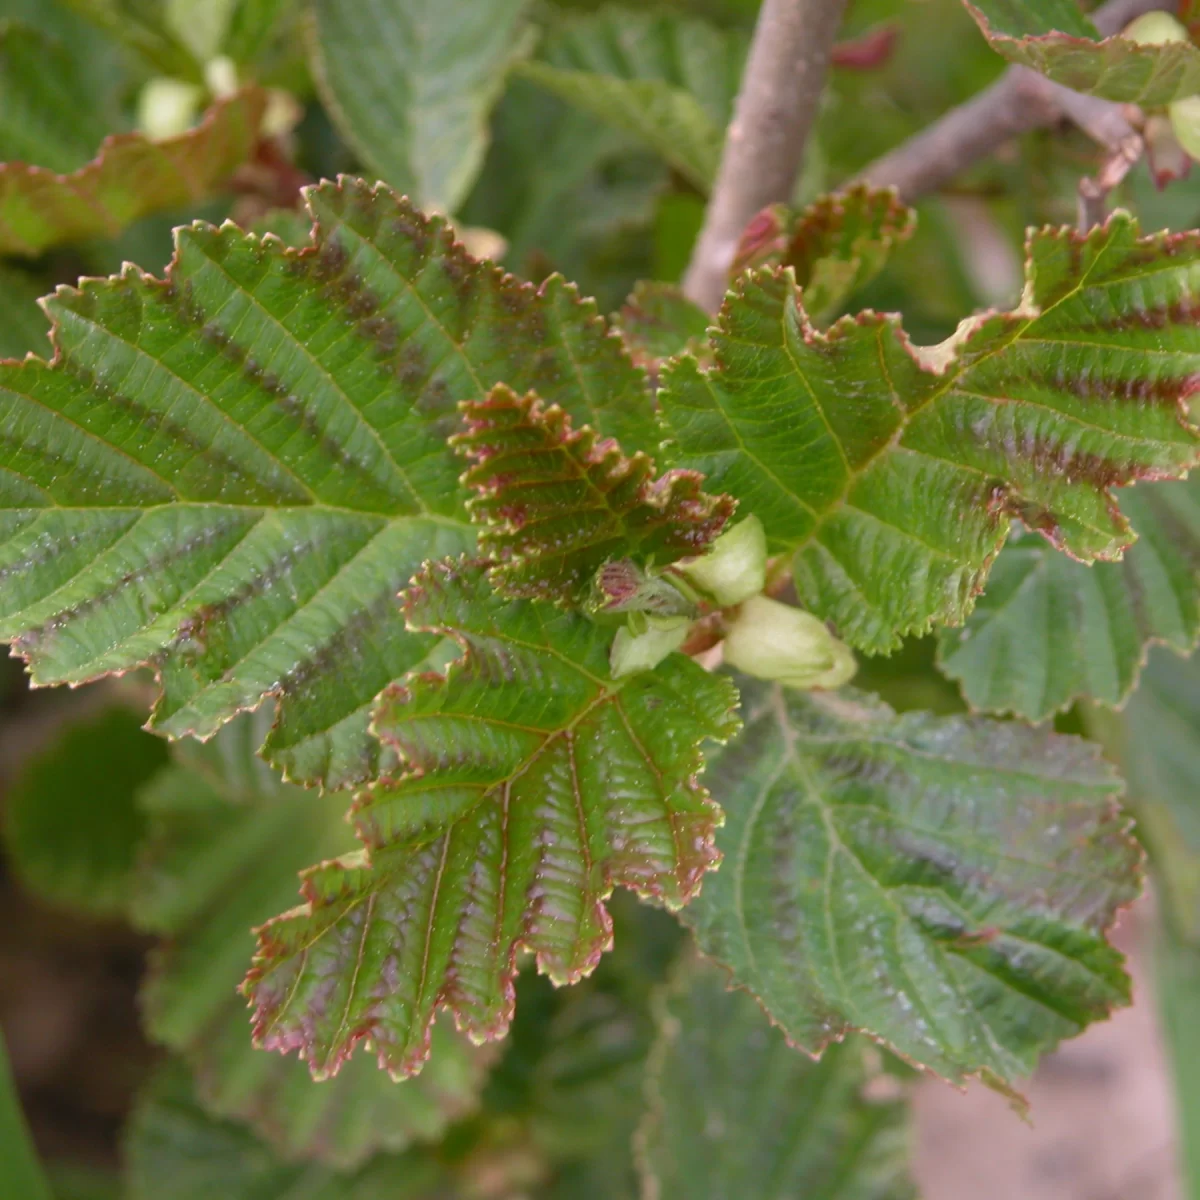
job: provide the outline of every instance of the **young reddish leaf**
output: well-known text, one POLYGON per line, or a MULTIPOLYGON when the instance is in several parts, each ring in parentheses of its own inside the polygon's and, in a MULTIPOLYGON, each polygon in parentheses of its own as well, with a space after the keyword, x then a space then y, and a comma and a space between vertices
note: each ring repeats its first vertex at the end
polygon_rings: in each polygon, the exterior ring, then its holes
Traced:
POLYGON ((735 277, 751 267, 792 267, 802 291, 805 310, 813 323, 822 324, 838 313, 852 293, 866 285, 881 271, 895 247, 911 237, 916 225, 916 212, 901 202, 895 189, 879 190, 861 184, 840 193, 824 196, 796 215, 782 205, 771 205, 756 216, 745 229, 730 272, 735 277))
POLYGON ((1011 723, 914 712, 902 715, 858 692, 802 693, 756 688, 746 692, 747 727, 736 743, 717 757, 708 772, 727 816, 717 840, 726 862, 683 915, 703 951, 730 970, 733 981, 756 996, 794 1045, 815 1054, 853 1028, 867 1032, 905 1057, 957 1084, 976 1074, 1002 1090, 1032 1071, 1040 1054, 1130 999, 1121 955, 1104 939, 1118 912, 1139 894, 1141 851, 1116 803, 1121 781, 1090 743, 1011 723))
POLYGON ((354 848, 341 803, 315 791, 285 784, 254 755, 267 724, 264 715, 238 717, 207 743, 183 742, 176 749, 176 761, 142 789, 136 800, 149 828, 140 853, 129 911, 136 928, 161 936, 139 998, 148 1036, 183 1057, 195 1074, 198 1094, 212 1115, 245 1121, 285 1159, 317 1159, 346 1171, 381 1150, 393 1151, 439 1136, 450 1122, 475 1109, 484 1073, 484 1057, 442 1025, 433 1031, 434 1060, 421 1079, 398 1085, 362 1057, 347 1066, 334 1083, 319 1088, 297 1060, 256 1051, 247 1033, 245 1001, 236 992, 254 950, 253 928, 293 902, 300 870, 354 848))
POLYGON ((1142 44, 1121 36, 1103 39, 1073 0, 963 0, 991 46, 1010 61, 1025 65, 1072 89, 1119 102, 1155 107, 1200 92, 1200 51, 1187 40, 1159 44, 1142 44))
POLYGON ((602 432, 636 448, 658 438, 644 379, 594 308, 556 277, 536 289, 466 255, 443 220, 427 219, 386 189, 348 180, 307 191, 316 224, 312 245, 297 249, 226 226, 195 225, 177 232, 177 253, 162 282, 129 266, 119 277, 62 290, 46 304, 54 321, 55 360, 0 365, 0 637, 15 640, 39 683, 76 683, 152 661, 164 681, 154 724, 170 736, 209 735, 231 716, 271 695, 281 698, 268 752, 295 779, 340 786, 374 777, 381 767, 379 743, 366 732, 371 702, 383 687, 421 663, 435 640, 406 632, 394 599, 424 560, 465 551, 473 544, 456 457, 447 445, 462 399, 483 399, 497 381, 532 389, 602 432))
POLYGON ((963 628, 942 630, 938 661, 945 674, 959 682, 971 707, 1042 721, 1084 696, 1113 707, 1121 704, 1136 685, 1150 645, 1161 641, 1180 653, 1190 653, 1200 632, 1200 477, 1189 480, 1138 486, 1123 495, 1121 509, 1139 530, 1139 538, 1119 562, 1086 566, 1054 552, 1042 539, 1023 533, 1011 539, 999 556, 985 591, 963 628))
POLYGON ((492 591, 482 565, 434 564, 406 592, 405 609, 412 628, 451 634, 467 651, 445 676, 418 675, 383 693, 376 714, 375 731, 394 747, 408 769, 398 780, 382 782, 359 799, 353 817, 367 854, 319 865, 304 876, 304 905, 266 925, 246 988, 255 1006, 255 1040, 268 1049, 299 1050, 317 1077, 334 1072, 360 1040, 372 1044, 382 1066, 399 1076, 417 1072, 428 1054, 429 1026, 443 1005, 475 1041, 501 1037, 511 1021, 517 950, 527 948, 556 983, 574 982, 593 969, 612 936, 604 900, 618 884, 677 907, 692 898, 716 858, 711 845, 720 812, 696 779, 704 739, 726 740, 737 728, 734 686, 678 654, 651 669, 614 682, 607 669, 611 633, 582 616, 530 601, 505 601, 492 591))
POLYGON ((573 431, 569 416, 556 405, 546 409, 532 392, 522 398, 503 385, 496 386, 486 400, 464 404, 466 431, 451 440, 474 463, 462 479, 477 495, 468 505, 475 520, 484 526, 479 538, 481 551, 498 562, 491 570, 492 583, 508 596, 551 600, 564 605, 583 601, 599 568, 612 560, 636 559, 661 565, 702 553, 727 523, 735 505, 729 497, 705 495, 696 472, 674 470, 654 479, 652 461, 641 452, 627 458, 613 439, 600 440, 588 426, 573 431))
POLYGON ((1200 438, 1187 420, 1187 400, 1200 384, 1199 235, 1187 234, 1138 238, 1134 221, 1120 213, 1084 237, 1069 231, 1043 231, 1030 237, 1026 290, 1017 310, 968 318, 950 340, 933 348, 913 347, 896 317, 865 313, 820 333, 808 318, 791 268, 748 273, 725 304, 712 337, 715 365, 704 371, 686 356, 666 368, 659 398, 674 440, 668 449, 676 465, 702 471, 710 488, 728 492, 762 521, 773 552, 792 552, 796 587, 803 606, 836 624, 841 637, 871 652, 890 650, 906 634, 965 619, 1015 516, 1080 561, 1118 558, 1132 536, 1111 489, 1138 480, 1181 476, 1197 460, 1200 438))
POLYGON ((266 104, 265 94, 252 88, 217 103, 196 128, 157 143, 140 134, 120 134, 106 139, 94 160, 70 174, 58 174, 42 167, 16 162, 0 163, 0 253, 34 256, 53 244, 93 237, 113 237, 134 220, 149 213, 197 201, 217 190, 252 153, 266 104))

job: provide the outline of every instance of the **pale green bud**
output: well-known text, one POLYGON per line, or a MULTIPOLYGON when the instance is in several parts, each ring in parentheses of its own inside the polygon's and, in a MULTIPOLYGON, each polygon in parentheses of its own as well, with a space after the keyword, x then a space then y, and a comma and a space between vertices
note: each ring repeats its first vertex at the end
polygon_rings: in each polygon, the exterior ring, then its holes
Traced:
POLYGON ((138 97, 137 112, 137 126, 148 138, 160 140, 179 135, 191 126, 203 101, 204 89, 198 85, 169 78, 153 78, 144 85, 138 97))
POLYGON ((1146 13, 1132 21, 1124 30, 1121 36, 1128 40, 1144 45, 1159 45, 1171 42, 1185 42, 1190 40, 1186 27, 1170 13, 1163 11, 1154 11, 1146 13))
POLYGON ((833 689, 847 683, 856 672, 856 662, 849 648, 829 632, 824 623, 812 614, 757 594, 743 604, 724 641, 724 661, 735 668, 758 678, 780 682, 786 686, 801 689, 833 689))
POLYGON ((635 632, 626 626, 618 630, 610 652, 610 669, 614 679, 654 668, 671 653, 679 649, 686 639, 690 624, 688 617, 661 617, 637 613, 640 632, 635 632))
POLYGON ((1194 160, 1200 160, 1200 95, 1179 99, 1168 106, 1168 114, 1175 137, 1185 152, 1194 160))
POLYGON ((712 597, 723 607, 737 604, 761 592, 765 586, 767 551, 765 532, 758 517, 751 515, 718 537, 706 555, 681 567, 688 580, 712 597))

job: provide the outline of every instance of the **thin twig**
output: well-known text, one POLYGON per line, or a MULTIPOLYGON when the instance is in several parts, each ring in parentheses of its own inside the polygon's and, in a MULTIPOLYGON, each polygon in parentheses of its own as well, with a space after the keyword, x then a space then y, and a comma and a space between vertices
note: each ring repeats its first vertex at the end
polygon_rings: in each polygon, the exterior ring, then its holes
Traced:
POLYGON ((689 298, 711 312, 717 308, 726 289, 728 270, 745 224, 766 205, 790 199, 805 148, 818 109, 832 48, 847 0, 764 0, 760 13, 713 191, 682 287, 689 298))
MULTIPOLYGON (((897 188, 906 201, 938 190, 973 163, 989 155, 1013 137, 1067 117, 1113 153, 1130 146, 1129 136, 1138 137, 1119 105, 1070 91, 1021 66, 1010 67, 994 84, 863 170, 856 181, 897 188)), ((1117 33, 1132 19, 1148 11, 1170 8, 1169 0, 1110 0, 1092 15, 1093 22, 1104 37, 1117 33)))

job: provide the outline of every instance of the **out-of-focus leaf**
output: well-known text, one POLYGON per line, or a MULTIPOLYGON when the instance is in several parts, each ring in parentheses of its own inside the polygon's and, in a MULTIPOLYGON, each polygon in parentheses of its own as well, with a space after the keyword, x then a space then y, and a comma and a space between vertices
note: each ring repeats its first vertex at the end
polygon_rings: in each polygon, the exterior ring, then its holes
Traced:
POLYGON ((255 64, 262 58, 299 8, 298 0, 237 0, 232 11, 222 50, 237 63, 255 64))
POLYGON ((49 303, 56 325, 56 362, 0 367, 0 423, 13 439, 0 454, 0 636, 17 640, 40 683, 79 682, 154 659, 164 684, 154 723, 169 736, 209 735, 231 716, 273 694, 281 698, 268 752, 293 778, 340 786, 378 776, 381 746, 366 731, 371 702, 384 686, 420 664, 436 642, 406 632, 394 598, 424 560, 462 552, 471 544, 457 458, 446 443, 457 422, 456 402, 483 395, 502 378, 570 411, 574 419, 634 447, 653 442, 655 425, 643 377, 591 304, 558 279, 536 290, 465 254, 441 220, 427 220, 391 193, 346 180, 307 193, 319 226, 315 245, 299 251, 225 227, 193 226, 178 233, 178 252, 163 284, 131 268, 119 277, 60 292, 49 303))
POLYGON ((312 33, 312 62, 321 94, 338 128, 366 165, 393 187, 408 194, 418 205, 453 212, 460 207, 479 169, 486 149, 488 116, 501 91, 507 68, 529 46, 525 22, 527 0, 315 0, 312 33))
POLYGON ((335 1080, 317 1085, 299 1061, 253 1049, 238 986, 249 965, 254 946, 253 929, 293 902, 301 869, 354 849, 340 799, 282 783, 252 754, 263 734, 263 721, 242 717, 200 748, 185 750, 184 761, 163 771, 140 795, 150 832, 141 855, 131 911, 136 926, 163 936, 141 998, 149 1035, 183 1055, 195 1074, 199 1096, 213 1115, 244 1120, 285 1159, 315 1158, 343 1169, 357 1166, 374 1153, 437 1137, 449 1122, 473 1109, 481 1082, 481 1057, 442 1026, 435 1031, 433 1062, 419 1080, 396 1083, 363 1055, 347 1065, 335 1080))
POLYGON ((911 1200, 917 1194, 907 1174, 908 1144, 905 1104, 898 1100, 875 1101, 863 1094, 868 1082, 863 1038, 830 1047, 817 1062, 790 1046, 750 995, 730 989, 721 971, 696 963, 660 998, 659 1029, 647 1072, 645 1090, 647 1109, 638 1133, 638 1156, 645 1196, 722 1200, 740 1195, 765 1200, 911 1200))
POLYGON ((0 1032, 0 1161, 3 1171, 2 1180, 6 1189, 21 1200, 52 1200, 52 1193, 28 1130, 10 1066, 3 1034, 0 1032))
POLYGON ((28 762, 7 796, 5 838, 15 869, 29 887, 52 902, 101 916, 122 912, 131 890, 134 862, 145 827, 134 794, 168 760, 166 742, 143 731, 141 718, 121 705, 81 723, 68 726, 40 753, 28 762))
POLYGON ((1040 722, 1082 696, 1113 706, 1121 704, 1135 685, 1150 644, 1162 641, 1181 654, 1194 647, 1200 627, 1200 478, 1186 481, 1141 485, 1122 494, 1121 509, 1140 535, 1120 562, 1086 566, 1053 551, 1044 540, 1018 531, 999 556, 984 592, 963 628, 942 630, 938 660, 944 672, 961 683, 966 700, 976 709, 1011 713, 1040 722))
POLYGON ((693 472, 673 471, 656 478, 652 460, 641 451, 627 458, 612 439, 598 440, 591 428, 572 429, 569 416, 560 408, 546 408, 533 392, 521 397, 500 384, 484 399, 464 406, 465 431, 454 438, 455 445, 472 463, 462 481, 476 493, 469 506, 473 519, 482 524, 480 551, 495 562, 489 574, 492 584, 507 596, 578 604, 584 600, 597 570, 609 560, 626 559, 659 566, 703 553, 733 514, 730 498, 705 495, 701 478, 693 472))
POLYGON ((727 816, 717 839, 724 865, 682 915, 704 952, 731 970, 733 981, 756 996, 792 1042, 814 1054, 852 1028, 866 1031, 908 1059, 955 1083, 976 1074, 1003 1091, 1032 1071, 1040 1054, 1130 999, 1121 956, 1104 937, 1117 912, 1140 891, 1140 852, 1115 801, 1121 782, 1092 745, 1077 739, 982 718, 936 717, 917 712, 900 715, 861 693, 801 693, 762 689, 746 696, 747 724, 742 736, 710 764, 708 779, 727 816))
MULTIPOLYGON (((169 28, 165 20, 166 4, 161 0, 62 0, 71 9, 138 55, 146 64, 162 75, 198 83, 202 81, 202 67, 195 55, 169 28)), ((203 0, 221 5, 225 0, 203 0)))
POLYGON ((304 905, 265 926, 247 990, 254 1001, 256 1040, 268 1049, 300 1050, 316 1075, 332 1072, 364 1038, 395 1074, 415 1074, 428 1054, 428 1028, 439 1008, 450 1008, 460 1028, 477 1041, 500 1038, 511 1021, 516 952, 524 946, 555 983, 574 982, 591 972, 611 942, 611 923, 604 902, 616 884, 657 897, 673 909, 693 897, 714 860, 710 844, 719 812, 697 779, 705 739, 724 740, 737 729, 735 689, 680 654, 653 669, 613 681, 608 674, 610 632, 578 614, 531 601, 505 601, 493 593, 482 565, 432 563, 406 593, 405 609, 411 628, 452 635, 467 653, 442 676, 417 674, 382 694, 373 722, 377 734, 395 748, 408 771, 397 781, 383 781, 358 801, 353 818, 371 860, 345 858, 305 873, 304 905))
POLYGON ((40 29, 17 23, 0 23, 0 162, 34 163, 53 172, 71 172, 88 161, 110 130, 107 126, 105 108, 97 105, 88 85, 88 79, 75 70, 74 59, 61 44, 40 29))
POLYGON ((314 1163, 286 1164, 243 1126, 212 1117, 197 1103, 187 1071, 178 1063, 168 1063, 152 1081, 135 1108, 126 1134, 127 1200, 240 1200, 283 1200, 284 1196, 313 1200, 453 1200, 459 1193, 433 1156, 416 1150, 400 1155, 379 1155, 357 1171, 345 1173, 314 1163))
POLYGON ((1132 538, 1111 489, 1138 480, 1177 477, 1195 462, 1200 441, 1186 418, 1186 402, 1200 377, 1200 307, 1194 282, 1200 239, 1188 234, 1139 238, 1132 219, 1119 214, 1084 238, 1070 231, 1043 231, 1030 237, 1025 296, 1017 310, 968 318, 951 339, 933 348, 917 348, 906 338, 897 317, 865 313, 820 332, 809 321, 791 269, 749 272, 739 280, 711 336, 714 365, 704 370, 686 356, 664 369, 659 401, 673 436, 668 460, 704 473, 709 490, 730 493, 763 522, 773 552, 791 552, 797 592, 803 605, 836 624, 842 638, 869 652, 888 651, 906 634, 965 619, 1015 516, 1080 561, 1117 558, 1132 538))
POLYGON ((1007 59, 1029 67, 1074 90, 1125 103, 1155 107, 1200 92, 1200 50, 1187 41, 1147 45, 1116 36, 1101 40, 1094 26, 1083 15, 1073 0, 964 0, 990 45, 1007 59))
POLYGON ((1200 1195, 1200 1023, 1195 1019, 1200 1000, 1200 942, 1186 940, 1173 930, 1161 929, 1155 947, 1157 998, 1169 1065, 1174 1084, 1178 1152, 1183 1172, 1184 1195, 1200 1195))
POLYGON ((195 201, 218 189, 251 154, 266 101, 259 91, 246 90, 216 104, 196 128, 157 143, 139 134, 117 135, 104 140, 96 159, 67 175, 18 162, 0 163, 0 254, 35 255, 53 244, 99 236, 113 236, 133 220, 153 211, 195 201))
POLYGON ((0 357, 19 358, 28 353, 48 352, 49 322, 36 301, 51 288, 15 266, 0 264, 0 357))
POLYGON ((844 192, 824 196, 796 215, 780 204, 764 210, 745 228, 730 274, 764 266, 793 268, 810 320, 821 326, 840 311, 848 297, 875 278, 887 262, 894 247, 913 235, 917 214, 901 202, 895 191, 856 186, 844 192))
POLYGON ((667 12, 655 13, 613 7, 563 24, 548 39, 538 60, 521 63, 519 73, 555 94, 645 142, 700 190, 707 191, 716 172, 747 48, 746 38, 735 32, 718 30, 702 21, 667 12))
POLYGON ((709 314, 684 296, 676 285, 643 281, 638 283, 633 293, 615 318, 615 323, 634 361, 654 373, 666 359, 685 352, 701 358, 707 350, 707 332, 710 322, 709 314))

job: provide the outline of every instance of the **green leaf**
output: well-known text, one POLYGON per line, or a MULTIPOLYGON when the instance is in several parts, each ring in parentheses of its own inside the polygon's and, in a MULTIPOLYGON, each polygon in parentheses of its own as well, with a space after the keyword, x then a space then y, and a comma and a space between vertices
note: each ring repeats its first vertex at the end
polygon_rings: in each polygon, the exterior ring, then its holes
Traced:
POLYGON ((76 71, 74 58, 59 42, 41 30, 18 23, 0 24, 0 161, 34 163, 56 172, 69 172, 85 164, 109 131, 104 108, 96 105, 86 76, 76 71))
POLYGON ((140 134, 117 135, 104 140, 94 160, 67 175, 16 162, 0 163, 0 253, 32 256, 57 243, 95 237, 113 237, 135 219, 157 210, 193 203, 223 185, 235 169, 247 160, 254 146, 265 105, 265 96, 257 90, 246 90, 216 104, 197 127, 175 137, 155 142, 140 134))
POLYGON ((848 297, 874 279, 883 268, 895 247, 911 237, 916 227, 916 212, 902 203, 894 189, 880 190, 860 185, 839 193, 822 196, 796 215, 780 204, 767 208, 746 226, 730 274, 764 266, 793 268, 802 293, 805 310, 814 324, 822 325, 841 311, 848 297))
POLYGON ((667 12, 657 13, 613 7, 567 22, 549 38, 539 60, 523 62, 517 69, 522 76, 645 142, 702 192, 706 192, 715 176, 748 45, 743 34, 719 30, 703 21, 667 12))
POLYGON ((52 1200, 52 1194, 27 1126, 11 1069, 3 1033, 0 1031, 0 1160, 4 1165, 4 1184, 23 1200, 52 1200))
POLYGON ((464 551, 471 543, 454 454, 446 445, 460 400, 483 397, 497 380, 535 390, 582 422, 636 446, 652 439, 653 421, 643 378, 588 302, 556 278, 537 290, 467 256, 438 220, 428 221, 386 190, 347 180, 308 192, 318 223, 315 246, 299 251, 247 235, 232 225, 181 229, 165 284, 129 268, 118 278, 61 291, 49 303, 55 328, 56 362, 0 366, 0 516, 0 637, 15 639, 39 683, 79 682, 153 660, 164 683, 153 724, 168 736, 209 735, 236 712, 278 695, 278 720, 267 743, 271 759, 297 779, 339 787, 378 774, 381 747, 366 731, 371 701, 385 685, 421 663, 436 642, 406 632, 394 598, 424 560, 464 551))
POLYGON ((0 357, 18 358, 30 353, 47 350, 49 326, 44 314, 38 306, 38 298, 49 290, 49 286, 17 267, 0 263, 0 357))
POLYGON ((641 280, 614 320, 634 361, 655 374, 667 359, 686 352, 701 359, 707 348, 707 331, 710 324, 709 314, 684 296, 676 285, 641 280))
POLYGON ((608 675, 609 632, 576 614, 528 601, 505 601, 493 593, 480 565, 433 564, 406 595, 405 609, 412 628, 451 634, 467 651, 445 676, 417 675, 384 693, 375 716, 376 733, 395 747, 408 770, 395 782, 384 780, 358 802, 353 818, 371 860, 343 858, 304 875, 304 905, 261 929, 258 962, 246 985, 255 1005, 256 1041, 268 1049, 299 1050, 317 1076, 331 1073, 363 1038, 397 1076, 417 1072, 428 1053, 428 1028, 439 1007, 451 1009, 459 1027, 478 1042, 501 1037, 511 1022, 516 953, 525 947, 555 983, 574 982, 592 971, 610 941, 611 924, 603 901, 617 884, 677 907, 692 897, 715 860, 710 842, 720 813, 697 780, 704 738, 727 739, 737 728, 734 687, 677 654, 653 669, 614 682, 608 675))
POLYGON ((178 1063, 169 1063, 154 1077, 135 1107, 125 1139, 128 1200, 214 1200, 263 1200, 303 1196, 305 1200, 451 1200, 457 1193, 434 1156, 415 1150, 402 1155, 381 1155, 350 1175, 318 1164, 286 1164, 243 1126, 212 1117, 197 1103, 186 1071, 178 1063))
POLYGON ((481 1057, 443 1027, 434 1030, 434 1061, 420 1079, 397 1084, 361 1055, 332 1081, 317 1086, 299 1061, 253 1050, 247 1030, 245 1002, 236 993, 255 948, 252 929, 293 903, 300 870, 354 848, 338 799, 281 783, 254 755, 264 722, 242 717, 199 749, 190 749, 142 791, 141 802, 151 828, 141 856, 131 915, 137 927, 163 936, 142 993, 142 1013, 151 1037, 184 1056, 196 1077, 198 1095, 214 1116, 244 1119, 283 1159, 314 1158, 348 1170, 380 1150, 400 1151, 412 1142, 437 1138, 451 1121, 473 1110, 481 1082, 481 1057))
POLYGON ((746 696, 747 726, 741 738, 709 767, 710 783, 727 816, 717 840, 725 865, 683 914, 704 953, 730 969, 733 981, 757 997, 791 1042, 814 1054, 852 1029, 864 1030, 904 1057, 957 1084, 976 1074, 1001 1090, 1032 1071, 1040 1054, 1130 999, 1121 956, 1103 937, 1117 913, 1140 892, 1140 852, 1115 801, 1121 783, 1091 744, 1048 732, 984 719, 894 713, 879 701, 848 689, 836 694, 762 690, 746 696))
POLYGON ((1200 92, 1200 50, 1187 41, 1143 45, 1119 36, 1100 40, 1098 33, 1072 0, 963 0, 991 46, 1010 61, 1025 65, 1072 89, 1118 102, 1154 107, 1200 92))
POLYGON ((944 673, 961 683, 965 697, 974 709, 1015 714, 1039 722, 1084 697, 1112 706, 1121 705, 1134 687, 1150 645, 1159 641, 1184 654, 1192 649, 1200 632, 1200 477, 1188 481, 1141 485, 1122 495, 1121 509, 1139 531, 1139 538, 1118 563, 1098 563, 1089 567, 1054 552, 1042 539, 1017 531, 996 562, 985 591, 963 628, 942 630, 938 661, 944 673))
POLYGON ((365 164, 396 189, 408 193, 419 206, 457 211, 479 170, 486 149, 488 116, 502 89, 506 70, 529 46, 524 16, 528 0, 316 0, 313 10, 312 65, 324 103, 337 127, 365 164))
POLYGON ((911 1200, 917 1193, 907 1176, 908 1138, 904 1103, 894 1100, 873 1100, 863 1093, 869 1080, 863 1039, 830 1047, 817 1063, 791 1047, 750 996, 728 989, 720 971, 697 963, 660 998, 659 1030, 646 1075, 647 1107, 636 1140, 645 1196, 700 1200, 752 1195, 761 1200, 911 1200))
POLYGON ((599 440, 589 427, 573 430, 568 414, 558 407, 545 408, 534 392, 522 397, 500 384, 483 400, 464 405, 465 431, 452 440, 472 464, 462 481, 476 493, 469 505, 473 518, 483 526, 479 549, 497 563, 488 573, 493 585, 508 596, 579 605, 585 599, 598 568, 615 559, 634 559, 660 566, 703 553, 731 517, 734 505, 728 497, 712 497, 701 491, 701 478, 693 472, 673 471, 655 479, 653 461, 641 452, 627 458, 612 439, 599 440))
POLYGON ((161 0, 62 0, 68 7, 130 49, 159 74, 199 83, 203 81, 202 67, 190 49, 169 29, 165 18, 168 5, 161 0))
POLYGON ((1157 999, 1165 1047, 1174 1084, 1175 1120, 1183 1177, 1183 1195, 1195 1195, 1200 1188, 1200 1034, 1195 1017, 1200 997, 1200 946, 1167 930, 1159 930, 1155 946, 1157 999))
POLYGON ((142 718, 120 705, 80 723, 68 726, 23 768, 6 797, 4 834, 14 868, 26 885, 50 902, 98 915, 114 915, 123 911, 131 888, 135 857, 145 824, 135 802, 135 791, 161 768, 168 758, 165 742, 142 731, 142 718))
POLYGON ((1131 536, 1110 489, 1139 479, 1181 476, 1197 457, 1197 431, 1185 421, 1185 402, 1200 381, 1200 330, 1195 282, 1200 239, 1190 234, 1138 238, 1133 220, 1121 214, 1083 238, 1069 231, 1041 231, 1030 238, 1026 291, 1019 309, 967 319, 951 339, 934 348, 913 347, 895 317, 864 313, 818 332, 805 314, 791 269, 751 272, 738 281, 711 336, 715 366, 704 370, 686 356, 667 368, 659 398, 674 439, 672 465, 700 470, 711 490, 730 493, 763 522, 772 552, 790 552, 801 604, 836 624, 842 638, 871 653, 894 649, 904 635, 965 619, 1015 516, 1080 561, 1118 558, 1131 536))

